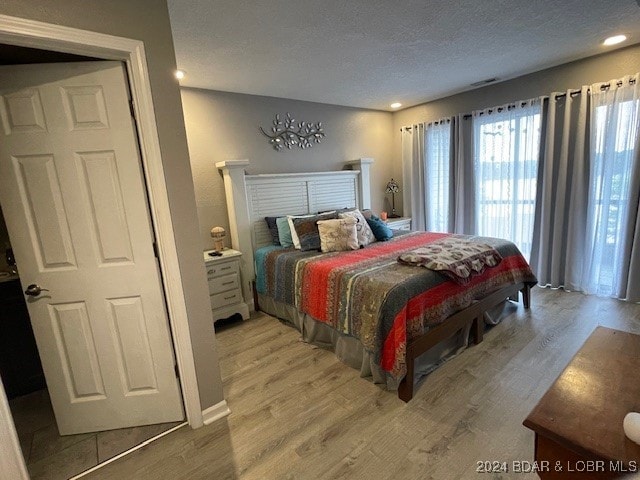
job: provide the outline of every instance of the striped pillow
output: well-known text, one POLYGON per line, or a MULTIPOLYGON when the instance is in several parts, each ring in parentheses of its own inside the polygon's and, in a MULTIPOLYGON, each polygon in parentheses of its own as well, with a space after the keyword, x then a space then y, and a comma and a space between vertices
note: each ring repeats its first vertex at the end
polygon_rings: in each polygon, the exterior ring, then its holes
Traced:
POLYGON ((333 219, 337 219, 337 215, 334 211, 326 214, 312 216, 305 218, 293 218, 293 224, 298 238, 301 251, 319 250, 321 246, 320 238, 317 223, 319 221, 333 219))

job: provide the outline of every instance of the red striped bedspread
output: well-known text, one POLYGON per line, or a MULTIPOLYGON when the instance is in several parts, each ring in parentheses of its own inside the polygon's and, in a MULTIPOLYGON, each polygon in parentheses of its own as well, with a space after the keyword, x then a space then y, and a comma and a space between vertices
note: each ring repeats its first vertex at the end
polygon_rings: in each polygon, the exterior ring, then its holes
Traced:
POLYGON ((456 312, 469 306, 473 302, 502 287, 522 282, 534 285, 537 281, 526 261, 513 243, 501 239, 455 235, 469 240, 491 245, 502 255, 503 261, 495 267, 488 268, 465 285, 457 284, 441 274, 421 267, 400 264, 397 260, 399 255, 444 238, 452 234, 421 232, 413 232, 385 242, 377 242, 359 250, 324 254, 317 252, 302 252, 292 249, 272 248, 255 257, 258 276, 258 292, 294 306, 299 310, 345 334, 358 338, 365 348, 388 374, 399 380, 406 374, 405 355, 407 342, 420 336, 456 312))

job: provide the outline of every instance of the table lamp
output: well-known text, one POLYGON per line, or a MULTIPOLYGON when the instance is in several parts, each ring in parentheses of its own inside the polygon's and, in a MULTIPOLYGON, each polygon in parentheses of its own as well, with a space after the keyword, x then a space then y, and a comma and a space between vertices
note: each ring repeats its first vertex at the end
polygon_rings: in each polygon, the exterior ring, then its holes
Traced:
POLYGON ((224 228, 218 226, 211 229, 211 236, 214 241, 214 248, 217 252, 221 252, 224 248, 224 240, 226 237, 226 232, 224 228))
POLYGON ((396 214, 395 205, 395 194, 401 192, 398 183, 392 178, 386 185, 385 193, 391 193, 392 197, 392 211, 388 218, 399 218, 400 216, 396 214))

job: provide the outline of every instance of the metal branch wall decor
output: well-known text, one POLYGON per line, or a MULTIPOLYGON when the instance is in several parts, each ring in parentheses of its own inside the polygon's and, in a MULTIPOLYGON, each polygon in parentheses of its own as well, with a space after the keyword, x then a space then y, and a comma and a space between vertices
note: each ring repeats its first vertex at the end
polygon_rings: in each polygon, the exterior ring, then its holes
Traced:
POLYGON ((271 133, 267 133, 261 126, 260 131, 271 140, 268 140, 275 150, 280 151, 285 147, 289 149, 296 145, 302 149, 311 148, 314 144, 319 143, 325 136, 322 126, 322 122, 313 123, 303 121, 296 123, 296 119, 291 117, 290 113, 287 113, 283 121, 277 113, 271 129, 271 133))

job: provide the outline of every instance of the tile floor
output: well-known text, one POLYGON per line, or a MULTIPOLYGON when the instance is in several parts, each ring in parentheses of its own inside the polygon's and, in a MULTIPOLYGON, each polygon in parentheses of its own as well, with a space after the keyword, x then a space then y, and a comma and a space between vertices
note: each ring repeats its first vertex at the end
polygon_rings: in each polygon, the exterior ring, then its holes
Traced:
POLYGON ((64 436, 59 436, 47 389, 10 400, 10 406, 31 480, 58 480, 67 479, 131 448, 181 423, 181 422, 168 423, 93 433, 64 436))

